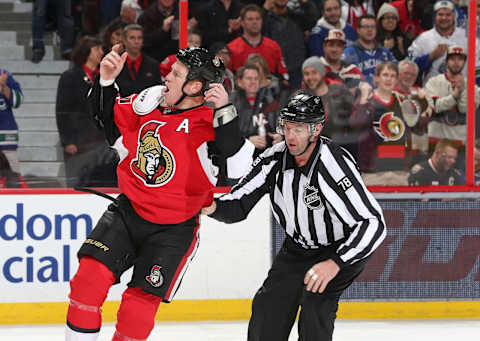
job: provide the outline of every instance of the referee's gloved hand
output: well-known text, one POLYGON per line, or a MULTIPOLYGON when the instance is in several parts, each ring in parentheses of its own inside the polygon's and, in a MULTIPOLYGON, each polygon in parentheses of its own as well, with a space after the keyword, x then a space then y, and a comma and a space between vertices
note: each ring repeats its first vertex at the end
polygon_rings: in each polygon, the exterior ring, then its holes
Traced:
POLYGON ((309 269, 305 275, 304 279, 304 283, 306 286, 306 290, 315 293, 323 293, 327 285, 339 272, 340 268, 332 259, 328 259, 328 260, 320 262, 316 264, 309 269))

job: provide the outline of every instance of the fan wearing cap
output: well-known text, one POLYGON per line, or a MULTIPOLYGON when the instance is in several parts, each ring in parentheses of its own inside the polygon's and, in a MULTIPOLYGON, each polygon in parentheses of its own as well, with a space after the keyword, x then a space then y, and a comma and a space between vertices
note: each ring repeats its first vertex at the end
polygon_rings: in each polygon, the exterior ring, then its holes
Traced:
POLYGON ((317 22, 316 26, 314 26, 308 40, 308 52, 310 56, 324 56, 323 45, 324 40, 330 29, 339 29, 343 31, 345 35, 348 44, 351 44, 357 40, 357 33, 353 27, 341 18, 342 12, 342 1, 338 0, 327 0, 322 2, 322 11, 323 15, 317 22))
POLYGON ((305 89, 311 93, 322 98, 327 116, 329 120, 323 129, 322 134, 326 137, 330 138, 335 143, 346 149, 356 158, 357 156, 357 143, 358 139, 357 135, 352 129, 349 123, 349 118, 352 112, 354 98, 349 90, 342 81, 331 79, 327 82, 327 78, 326 69, 319 56, 312 56, 305 60, 302 67, 305 89))
MULTIPOLYGON (((455 21, 455 6, 451 1, 445 0, 439 0, 434 5, 434 27, 431 29, 422 33, 416 38, 408 49, 408 56, 418 64, 421 72, 423 73, 423 86, 431 78, 439 74, 445 73, 447 69, 445 55, 448 47, 454 45, 458 45, 464 48, 468 45, 465 30, 456 26, 455 21)), ((466 75, 466 70, 463 71, 464 75, 466 75)))
MULTIPOLYGON (((428 127, 428 133, 430 148, 430 152, 438 140, 445 138, 454 141, 460 147, 459 151, 458 166, 464 168, 464 152, 466 137, 466 124, 467 102, 466 79, 462 72, 465 68, 466 58, 466 51, 461 45, 453 45, 448 48, 447 54, 445 60, 447 67, 446 72, 433 77, 429 79, 425 86, 426 93, 433 97, 435 112, 428 127)), ((475 85, 475 108, 478 108, 480 99, 479 88, 475 85)))
POLYGON ((359 70, 357 66, 353 64, 348 64, 341 59, 346 44, 346 40, 344 32, 338 29, 330 29, 323 43, 324 56, 319 58, 325 67, 326 77, 326 82, 329 83, 336 81, 342 81, 355 97, 356 91, 357 93, 359 83, 365 80, 363 73, 359 70))
POLYGON ((80 263, 78 271, 71 281, 70 302, 67 315, 66 341, 91 341, 97 339, 101 325, 100 309, 111 286, 120 281, 120 275, 133 266, 133 275, 123 295, 117 316, 118 320, 112 341, 146 340, 154 325, 154 318, 160 302, 171 302, 180 285, 182 278, 198 247, 199 213, 202 208, 211 204, 219 166, 212 159, 227 159, 227 168, 239 172, 230 177, 238 178, 247 170, 251 162, 254 146, 239 135, 238 119, 235 108, 228 101, 228 96, 223 86, 224 66, 220 59, 203 48, 189 48, 180 50, 170 72, 166 77, 165 86, 157 85, 127 97, 116 96, 115 80, 126 61, 126 53, 119 55, 119 45, 115 45, 110 53, 105 56, 100 65, 100 79, 96 81, 89 97, 92 109, 109 142, 118 152, 120 159, 117 169, 120 194, 108 208, 78 252, 80 263), (204 104, 209 101, 215 109, 204 104))
POLYGON ((363 184, 355 161, 347 151, 320 135, 328 122, 321 98, 301 90, 292 95, 280 113, 278 131, 284 135, 285 140, 269 148, 257 158, 248 174, 227 194, 214 200, 212 205, 201 211, 212 218, 227 223, 234 223, 245 219, 253 207, 267 194, 271 201, 272 214, 285 231, 286 238, 281 250, 276 257, 266 279, 254 297, 248 331, 248 341, 288 340, 300 307, 300 316, 298 323, 300 339, 305 341, 332 340, 339 299, 342 293, 362 271, 371 255, 382 242, 386 234, 385 222, 379 205, 363 184))

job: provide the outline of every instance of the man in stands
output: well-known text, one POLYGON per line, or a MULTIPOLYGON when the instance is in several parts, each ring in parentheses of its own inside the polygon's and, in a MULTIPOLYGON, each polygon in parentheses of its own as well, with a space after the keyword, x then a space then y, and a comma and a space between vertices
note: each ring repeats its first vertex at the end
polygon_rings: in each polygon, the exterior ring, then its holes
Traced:
POLYGON ((340 80, 344 83, 354 96, 358 90, 359 82, 366 80, 363 74, 355 64, 348 64, 344 61, 340 60, 346 45, 346 40, 344 32, 338 29, 330 29, 325 39, 323 45, 324 56, 320 58, 325 67, 326 75, 326 82, 329 83, 335 80, 340 80))
POLYGON ((273 40, 262 35, 262 9, 256 5, 252 4, 244 7, 241 11, 240 15, 241 21, 241 25, 243 29, 243 35, 237 38, 228 44, 231 54, 231 62, 230 69, 234 72, 244 65, 249 55, 255 53, 260 54, 267 62, 270 72, 280 76, 285 86, 289 86, 289 76, 288 71, 284 62, 282 52, 280 46, 273 40))
MULTIPOLYGON (((448 48, 446 58, 447 69, 445 73, 437 75, 429 79, 425 86, 426 91, 433 99, 436 114, 433 115, 428 127, 428 132, 430 151, 435 143, 444 138, 454 141, 459 147, 458 167, 464 169, 464 156, 467 128, 466 116, 467 112, 467 98, 466 81, 465 76, 461 73, 464 69, 466 61, 466 53, 464 48, 459 45, 453 45, 448 48)), ((478 108, 480 104, 480 95, 478 87, 475 85, 475 108, 478 108)))
POLYGON ((143 41, 143 27, 137 24, 126 25, 123 31, 123 39, 125 50, 127 53, 127 60, 117 80, 123 98, 134 93, 138 93, 144 89, 157 84, 161 83, 160 67, 158 61, 142 53, 143 41))
POLYGON ((341 19, 342 11, 341 9, 342 5, 342 0, 324 0, 322 10, 323 16, 318 21, 315 27, 313 27, 308 43, 309 55, 322 56, 324 55, 323 47, 324 40, 327 36, 330 29, 338 29, 344 32, 347 42, 349 45, 353 43, 357 40, 357 34, 354 28, 341 19))
POLYGON ((359 18, 357 31, 358 35, 358 40, 345 48, 342 58, 346 63, 355 64, 363 74, 370 85, 374 86, 374 77, 377 65, 387 61, 397 63, 397 61, 390 51, 376 42, 377 28, 376 18, 374 16, 367 14, 359 18))
POLYGON ((408 50, 409 58, 416 62, 419 66, 420 70, 423 74, 423 85, 431 78, 439 74, 443 74, 447 69, 445 57, 448 47, 454 45, 458 45, 466 49, 467 44, 466 33, 464 29, 455 26, 455 6, 451 1, 445 0, 438 0, 434 6, 434 27, 431 29, 420 34, 413 42, 408 50))
POLYGON ((442 139, 436 144, 434 152, 430 158, 426 161, 416 164, 411 168, 408 180, 409 185, 460 185, 464 184, 464 180, 459 170, 454 168, 458 154, 458 148, 454 142, 447 139, 442 139))

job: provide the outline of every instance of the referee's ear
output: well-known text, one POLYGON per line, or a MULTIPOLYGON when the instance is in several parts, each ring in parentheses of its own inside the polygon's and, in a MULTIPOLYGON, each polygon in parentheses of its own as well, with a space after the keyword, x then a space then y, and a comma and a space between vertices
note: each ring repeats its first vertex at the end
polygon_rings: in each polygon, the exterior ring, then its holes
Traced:
POLYGON ((314 132, 314 137, 318 137, 321 133, 321 132, 323 129, 323 125, 320 123, 319 122, 316 126, 315 133, 314 132))

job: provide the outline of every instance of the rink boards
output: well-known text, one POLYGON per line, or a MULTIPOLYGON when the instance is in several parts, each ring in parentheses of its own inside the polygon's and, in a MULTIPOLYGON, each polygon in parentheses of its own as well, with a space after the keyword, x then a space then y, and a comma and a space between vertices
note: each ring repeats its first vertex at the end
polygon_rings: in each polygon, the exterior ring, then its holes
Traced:
MULTIPOLYGON (((65 319, 69 281, 74 274, 78 265, 76 252, 110 202, 98 196, 64 191, 64 194, 10 194, 0 195, 0 266, 0 324, 62 323, 65 319)), ((243 320, 249 318, 251 299, 266 276, 271 260, 271 250, 272 246, 268 197, 264 197, 244 222, 226 226, 207 217, 202 217, 199 249, 184 279, 174 302, 161 305, 157 318, 164 321, 177 320, 243 320)), ((422 301, 406 302, 390 301, 372 302, 341 302, 339 317, 354 319, 413 318, 480 318, 479 301, 463 299, 459 301, 422 301)), ((122 284, 113 287, 103 308, 104 321, 114 321, 120 298, 130 275, 128 271, 122 278, 122 284)))

